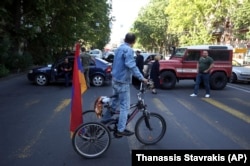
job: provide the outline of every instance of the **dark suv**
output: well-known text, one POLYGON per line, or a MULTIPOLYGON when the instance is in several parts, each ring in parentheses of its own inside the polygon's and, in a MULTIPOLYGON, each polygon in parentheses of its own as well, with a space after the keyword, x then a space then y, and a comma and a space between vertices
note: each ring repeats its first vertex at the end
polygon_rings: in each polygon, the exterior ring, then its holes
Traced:
MULTIPOLYGON (((32 81, 38 85, 43 86, 53 82, 64 82, 64 76, 60 74, 60 67, 61 65, 64 61, 65 57, 61 59, 60 59, 54 63, 54 64, 35 68, 30 70, 29 71, 27 75, 28 80, 32 81)), ((89 73, 90 83, 95 86, 102 86, 106 83, 110 83, 111 77, 111 73, 112 67, 110 63, 102 59, 98 58, 92 58, 89 65, 89 73)), ((69 61, 72 65, 73 67, 74 61, 74 56, 68 56, 69 61)), ((73 76, 72 72, 71 74, 71 78, 73 76)))

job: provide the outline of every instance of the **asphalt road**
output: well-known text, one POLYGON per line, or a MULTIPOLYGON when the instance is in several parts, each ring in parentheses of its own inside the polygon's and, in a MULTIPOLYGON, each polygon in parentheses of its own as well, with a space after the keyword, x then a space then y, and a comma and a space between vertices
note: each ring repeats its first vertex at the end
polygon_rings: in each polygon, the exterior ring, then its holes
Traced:
MULTIPOLYGON (((198 97, 192 98, 188 96, 192 93, 194 81, 181 81, 174 90, 159 90, 157 95, 147 93, 144 97, 150 111, 159 113, 166 119, 168 127, 166 134, 160 142, 152 146, 145 146, 138 142, 134 136, 118 139, 113 139, 107 152, 99 158, 95 159, 86 159, 77 155, 72 146, 70 137, 69 128, 70 103, 71 99, 71 88, 64 88, 63 85, 51 85, 44 87, 39 87, 28 82, 25 75, 20 75, 7 79, 0 79, 0 130, 2 131, 0 139, 0 166, 24 166, 28 165, 45 166, 55 165, 56 166, 82 165, 95 166, 99 165, 106 166, 113 165, 126 166, 131 165, 131 150, 136 149, 162 149, 167 150, 172 149, 176 150, 181 149, 223 149, 227 150, 232 149, 250 149, 250 134, 249 130, 250 124, 250 84, 229 84, 223 91, 212 91, 209 99, 204 98, 204 90, 201 89, 198 97)), ((111 94, 111 87, 107 85, 103 87, 91 87, 83 96, 83 110, 93 109, 94 100, 99 96, 111 94)), ((137 90, 131 87, 131 102, 135 101, 137 90)), ((133 129, 135 121, 127 127, 133 129)))

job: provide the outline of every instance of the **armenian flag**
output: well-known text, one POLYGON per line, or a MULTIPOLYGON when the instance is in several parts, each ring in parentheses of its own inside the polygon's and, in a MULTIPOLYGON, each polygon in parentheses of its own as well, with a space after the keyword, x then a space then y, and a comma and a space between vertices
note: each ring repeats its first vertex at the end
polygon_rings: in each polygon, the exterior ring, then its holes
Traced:
POLYGON ((77 127, 83 123, 82 110, 82 95, 87 89, 87 87, 84 75, 84 71, 80 57, 80 45, 78 42, 75 46, 75 55, 73 69, 72 91, 71 108, 70 123, 70 127, 71 139, 73 135, 73 134, 77 127))

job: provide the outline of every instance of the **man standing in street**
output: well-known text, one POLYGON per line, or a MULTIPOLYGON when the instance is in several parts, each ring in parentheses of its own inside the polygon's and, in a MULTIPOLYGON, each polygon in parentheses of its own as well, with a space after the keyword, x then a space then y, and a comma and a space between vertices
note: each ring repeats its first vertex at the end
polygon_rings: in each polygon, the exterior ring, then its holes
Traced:
POLYGON ((213 64, 213 59, 209 56, 208 55, 208 51, 202 51, 202 55, 199 60, 197 64, 197 72, 198 72, 196 77, 196 81, 194 89, 194 93, 189 96, 194 97, 198 95, 198 92, 201 81, 203 81, 205 87, 206 93, 205 97, 208 98, 210 97, 210 88, 209 81, 210 73, 209 75, 211 68, 212 70, 213 64))
MULTIPOLYGON (((140 51, 138 49, 136 52, 136 65, 141 73, 143 75, 144 75, 143 70, 144 64, 144 60, 143 56, 142 56, 140 51)), ((141 81, 137 79, 134 75, 132 78, 132 84, 137 88, 135 89, 139 89, 140 85, 140 83, 141 81)))
POLYGON ((84 70, 84 74, 86 82, 88 88, 90 88, 90 84, 89 73, 89 67, 91 59, 91 57, 87 52, 86 54, 86 50, 83 46, 81 49, 81 57, 83 61, 82 63, 83 63, 84 70))
POLYGON ((69 62, 68 58, 66 57, 64 62, 61 67, 62 74, 64 75, 65 79, 65 86, 68 87, 69 86, 70 76, 72 73, 72 66, 69 62))
MULTIPOLYGON (((118 124, 117 129, 118 130, 116 134, 118 136, 129 136, 134 134, 134 132, 127 130, 126 127, 127 118, 130 107, 130 90, 131 76, 133 75, 139 79, 139 80, 144 82, 147 83, 147 79, 145 79, 143 75, 139 70, 136 64, 134 57, 134 52, 132 48, 136 40, 136 39, 135 35, 131 33, 127 33, 125 37, 124 43, 122 44, 116 49, 113 63, 112 72, 112 84, 113 94, 119 96, 113 100, 111 105, 114 110, 119 109, 120 111, 118 124)), ((104 114, 102 121, 104 123, 108 121, 111 117, 110 111, 107 110, 104 114)))

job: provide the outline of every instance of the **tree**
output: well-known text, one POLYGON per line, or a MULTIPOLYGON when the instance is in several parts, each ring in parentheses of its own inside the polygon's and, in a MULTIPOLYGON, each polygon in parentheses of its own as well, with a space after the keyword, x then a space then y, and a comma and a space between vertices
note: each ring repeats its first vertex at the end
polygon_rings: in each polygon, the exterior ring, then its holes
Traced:
POLYGON ((244 20, 249 20, 246 18, 244 18, 244 14, 241 12, 237 13, 245 4, 249 3, 247 0, 241 2, 237 0, 230 0, 226 1, 220 0, 212 0, 208 1, 200 0, 180 0, 176 1, 174 0, 170 0, 169 4, 166 10, 169 16, 169 25, 168 30, 178 34, 180 41, 180 45, 200 44, 217 43, 215 44, 225 43, 229 42, 226 40, 230 40, 232 31, 236 27, 225 27, 228 20, 232 23, 235 19, 237 24, 243 25, 242 21, 247 24, 244 20), (236 16, 238 19, 237 21, 236 16))
POLYGON ((101 48, 108 42, 110 34, 109 21, 110 21, 109 17, 111 6, 104 0, 89 1, 83 0, 35 0, 37 1, 29 0, 5 0, 0 2, 0 28, 1 36, 0 41, 2 44, 4 35, 9 39, 11 48, 13 48, 8 50, 8 57, 16 53, 21 55, 27 52, 31 53, 35 64, 39 64, 50 61, 60 55, 63 50, 72 49, 75 42, 82 39, 84 45, 89 45, 101 48), (100 25, 98 28, 96 22, 100 25))
POLYGON ((147 7, 141 10, 140 14, 134 24, 133 30, 131 31, 134 31, 138 38, 138 43, 148 50, 156 51, 160 53, 165 53, 169 46, 169 45, 173 45, 174 41, 175 42, 172 34, 167 32, 168 22, 168 16, 164 11, 168 4, 168 1, 164 0, 152 0, 147 7))

